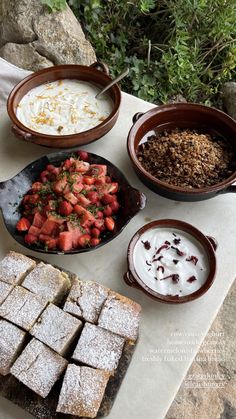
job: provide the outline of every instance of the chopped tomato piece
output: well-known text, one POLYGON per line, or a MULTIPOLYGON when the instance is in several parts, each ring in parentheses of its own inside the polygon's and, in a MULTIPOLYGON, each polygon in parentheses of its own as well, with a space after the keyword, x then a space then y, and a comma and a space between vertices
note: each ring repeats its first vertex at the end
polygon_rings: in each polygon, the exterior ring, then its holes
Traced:
POLYGON ((58 223, 55 222, 55 221, 47 219, 43 225, 41 229, 40 233, 43 234, 50 236, 58 230, 58 223))
POLYGON ((103 197, 101 198, 102 202, 102 203, 107 204, 109 204, 113 202, 114 201, 114 197, 108 193, 104 193, 103 197))
POLYGON ((40 233, 41 229, 33 225, 31 225, 29 229, 28 234, 38 237, 40 233))
POLYGON ((37 242, 38 241, 38 237, 31 234, 26 234, 24 238, 25 243, 29 245, 31 245, 37 242))
POLYGON ((109 231, 113 231, 115 226, 115 223, 112 217, 106 217, 104 221, 105 221, 105 225, 106 227, 109 231))
POLYGON ((73 210, 73 206, 68 202, 66 201, 62 201, 61 203, 60 201, 59 208, 59 214, 64 215, 62 216, 67 216, 71 214, 73 210))
POLYGON ((76 205, 78 201, 78 200, 75 195, 71 192, 64 194, 64 198, 68 201, 73 205, 76 205))
POLYGON ((89 206, 91 203, 92 202, 88 199, 82 194, 78 194, 77 196, 79 204, 85 207, 89 206))
POLYGON ((57 194, 61 194, 62 193, 64 189, 67 184, 67 179, 66 177, 62 177, 64 178, 57 180, 59 181, 54 182, 54 185, 53 183, 52 188, 57 194))
POLYGON ((96 177, 90 176, 84 176, 83 179, 84 183, 88 185, 92 185, 94 184, 96 179, 94 178, 96 177))
POLYGON ((75 171, 81 173, 87 172, 89 170, 90 166, 91 165, 87 162, 82 161, 78 160, 76 160, 75 163, 75 171))
POLYGON ((87 152, 83 150, 78 150, 78 155, 80 159, 84 161, 88 161, 89 157, 87 152))
POLYGON ((74 212, 78 214, 79 215, 83 215, 85 212, 86 211, 84 207, 80 205, 78 205, 78 204, 74 206, 74 212))
POLYGON ((17 222, 16 227, 16 229, 19 231, 28 231, 30 227, 30 222, 27 218, 23 217, 17 222))
POLYGON ((101 176, 106 176, 107 174, 107 167, 106 165, 92 164, 90 166, 89 174, 98 178, 101 176))
POLYGON ((41 228, 45 221, 45 218, 38 212, 36 213, 35 214, 33 220, 33 225, 36 227, 41 228))
POLYGON ((59 237, 58 244, 60 249, 64 251, 69 251, 71 250, 73 245, 72 238, 72 233, 68 231, 67 231, 59 233, 59 237))
POLYGON ((81 235, 78 239, 78 245, 82 247, 86 247, 86 246, 90 245, 91 237, 89 234, 85 234, 81 235))
POLYGON ((101 239, 93 237, 90 242, 90 245, 93 247, 97 246, 101 241, 101 239))

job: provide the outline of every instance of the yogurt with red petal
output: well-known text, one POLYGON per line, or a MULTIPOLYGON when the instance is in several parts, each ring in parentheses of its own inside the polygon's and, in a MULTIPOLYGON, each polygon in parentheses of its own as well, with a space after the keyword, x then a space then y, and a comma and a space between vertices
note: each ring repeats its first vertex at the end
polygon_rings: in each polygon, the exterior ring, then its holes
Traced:
POLYGON ((203 247, 194 237, 189 234, 177 229, 163 228, 153 228, 145 232, 141 235, 134 248, 133 255, 134 266, 137 274, 148 287, 158 293, 170 296, 185 296, 193 293, 201 288, 205 282, 209 274, 209 265, 207 255, 203 247))

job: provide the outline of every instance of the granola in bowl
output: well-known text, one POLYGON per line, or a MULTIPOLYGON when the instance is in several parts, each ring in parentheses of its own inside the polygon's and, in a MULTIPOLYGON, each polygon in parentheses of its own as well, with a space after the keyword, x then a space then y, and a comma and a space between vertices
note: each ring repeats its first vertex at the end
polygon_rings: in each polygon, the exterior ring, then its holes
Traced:
POLYGON ((175 186, 189 188, 200 188, 214 185, 229 177, 233 172, 232 166, 234 154, 230 145, 222 137, 214 136, 195 130, 183 129, 185 130, 175 129, 171 131, 167 131, 148 137, 147 141, 139 145, 137 156, 140 163, 147 172, 159 180, 175 186))

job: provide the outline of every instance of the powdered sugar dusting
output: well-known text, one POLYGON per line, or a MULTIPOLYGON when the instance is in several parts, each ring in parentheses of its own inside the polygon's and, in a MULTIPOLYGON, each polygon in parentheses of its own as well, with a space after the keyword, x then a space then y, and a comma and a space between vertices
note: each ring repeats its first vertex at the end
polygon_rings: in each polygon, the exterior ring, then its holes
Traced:
POLYGON ((72 316, 53 304, 49 304, 48 306, 32 329, 30 333, 38 339, 60 354, 64 354, 68 348, 72 340, 75 336, 82 326, 81 321, 72 316))
POLYGON ((73 359, 87 365, 97 368, 103 369, 112 372, 117 368, 124 344, 125 340, 121 337, 109 331, 94 325, 86 323, 82 331, 80 338, 76 347, 73 355, 73 359))
POLYGON ((58 301, 67 289, 69 287, 70 283, 68 276, 64 272, 63 275, 60 271, 49 264, 47 264, 40 262, 25 278, 22 284, 22 286, 33 292, 42 296, 46 298, 51 302, 58 301))
POLYGON ((66 367, 67 361, 59 355, 47 347, 42 343, 35 339, 32 339, 25 349, 16 361, 11 369, 11 373, 28 387, 41 396, 45 398, 58 378, 66 367))
POLYGON ((141 306, 133 301, 121 295, 114 292, 111 292, 103 307, 98 321, 98 325, 104 328, 120 335, 128 339, 136 340, 138 336, 138 331, 140 318, 141 306))
POLYGON ((82 281, 76 280, 72 286, 70 292, 63 309, 67 312, 80 318, 84 320, 92 323, 96 323, 101 310, 102 306, 108 295, 109 290, 105 287, 98 283, 91 281, 82 281))
POLYGON ((18 327, 6 321, 7 320, 0 319, 0 374, 6 375, 10 372, 10 368, 17 356, 17 355, 21 348, 24 340, 26 336, 26 333, 18 328, 18 327))
POLYGON ((59 412, 81 416, 84 416, 92 418, 96 417, 99 408, 102 400, 109 377, 109 373, 97 369, 97 370, 87 367, 80 367, 73 364, 69 364, 65 375, 61 391, 57 408, 57 412, 59 412))
POLYGON ((3 303, 0 307, 0 316, 6 319, 28 331, 29 331, 47 305, 47 300, 32 293, 24 288, 20 286, 16 286, 3 303))
POLYGON ((0 280, 7 283, 12 284, 19 284, 27 273, 36 266, 36 262, 29 258, 24 255, 17 253, 11 250, 4 258, 0 263, 0 280))
POLYGON ((0 281, 0 306, 2 303, 6 298, 12 290, 13 289, 13 285, 8 284, 4 282, 0 281))

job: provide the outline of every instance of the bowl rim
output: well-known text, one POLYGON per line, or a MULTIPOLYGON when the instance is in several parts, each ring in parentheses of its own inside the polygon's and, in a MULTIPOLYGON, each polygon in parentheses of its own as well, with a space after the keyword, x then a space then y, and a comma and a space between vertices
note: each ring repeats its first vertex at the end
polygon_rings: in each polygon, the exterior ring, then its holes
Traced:
POLYGON ((134 234, 129 243, 127 252, 128 274, 131 274, 133 282, 133 286, 139 289, 147 295, 157 301, 172 304, 178 304, 192 301, 200 297, 207 292, 214 282, 217 270, 217 262, 214 248, 212 242, 215 239, 211 238, 210 239, 194 226, 184 221, 175 219, 161 219, 152 221, 144 225, 134 234), (207 278, 203 285, 196 291, 185 296, 171 296, 161 294, 149 288, 136 272, 133 256, 134 249, 137 242, 144 232, 148 230, 162 228, 169 228, 167 227, 183 231, 194 237, 202 246, 204 249, 208 258, 209 266, 209 273, 207 278))
MULTIPOLYGON (((59 71, 67 70, 68 71, 83 71, 83 70, 96 74, 101 77, 107 80, 107 83, 112 80, 108 73, 99 70, 91 65, 90 66, 73 64, 63 64, 49 67, 42 69, 30 74, 20 81, 11 91, 8 97, 7 102, 7 111, 10 118, 12 122, 24 132, 28 133, 36 137, 40 137, 44 139, 52 139, 53 141, 74 138, 84 134, 89 135, 90 133, 94 133, 96 129, 105 128, 116 115, 119 111, 120 106, 121 102, 121 92, 120 88, 117 83, 110 88, 115 93, 115 97, 117 100, 113 102, 113 107, 112 111, 106 119, 99 124, 92 128, 88 130, 73 134, 61 135, 54 135, 42 133, 38 131, 33 130, 25 125, 17 118, 15 110, 13 105, 15 98, 16 94, 30 81, 36 79, 42 75, 50 74, 59 71)), ((62 79, 60 76, 53 81, 62 79)), ((90 83, 89 79, 84 81, 87 83, 90 83)), ((41 84, 46 84, 45 83, 39 83, 37 86, 41 84)), ((107 94, 111 97, 108 90, 107 94)), ((28 93, 32 88, 27 91, 28 93)), ((91 83, 93 84, 93 80, 91 83)), ((98 64, 99 67, 99 61, 98 64)), ((99 79, 98 82, 99 85, 99 79)))
POLYGON ((193 110, 198 110, 203 112, 207 112, 213 116, 218 116, 220 120, 226 122, 236 133, 236 121, 224 112, 213 107, 194 103, 181 103, 167 104, 157 106, 142 114, 138 118, 133 124, 129 131, 127 139, 127 149, 129 157, 137 172, 149 182, 157 186, 163 187, 166 190, 173 193, 183 193, 189 196, 195 196, 203 193, 207 195, 208 193, 217 192, 231 185, 236 181, 236 169, 232 174, 232 175, 224 180, 213 185, 200 188, 189 188, 172 185, 153 176, 140 164, 134 146, 135 137, 140 127, 150 118, 162 112, 170 112, 174 110, 182 110, 186 111, 193 110))

